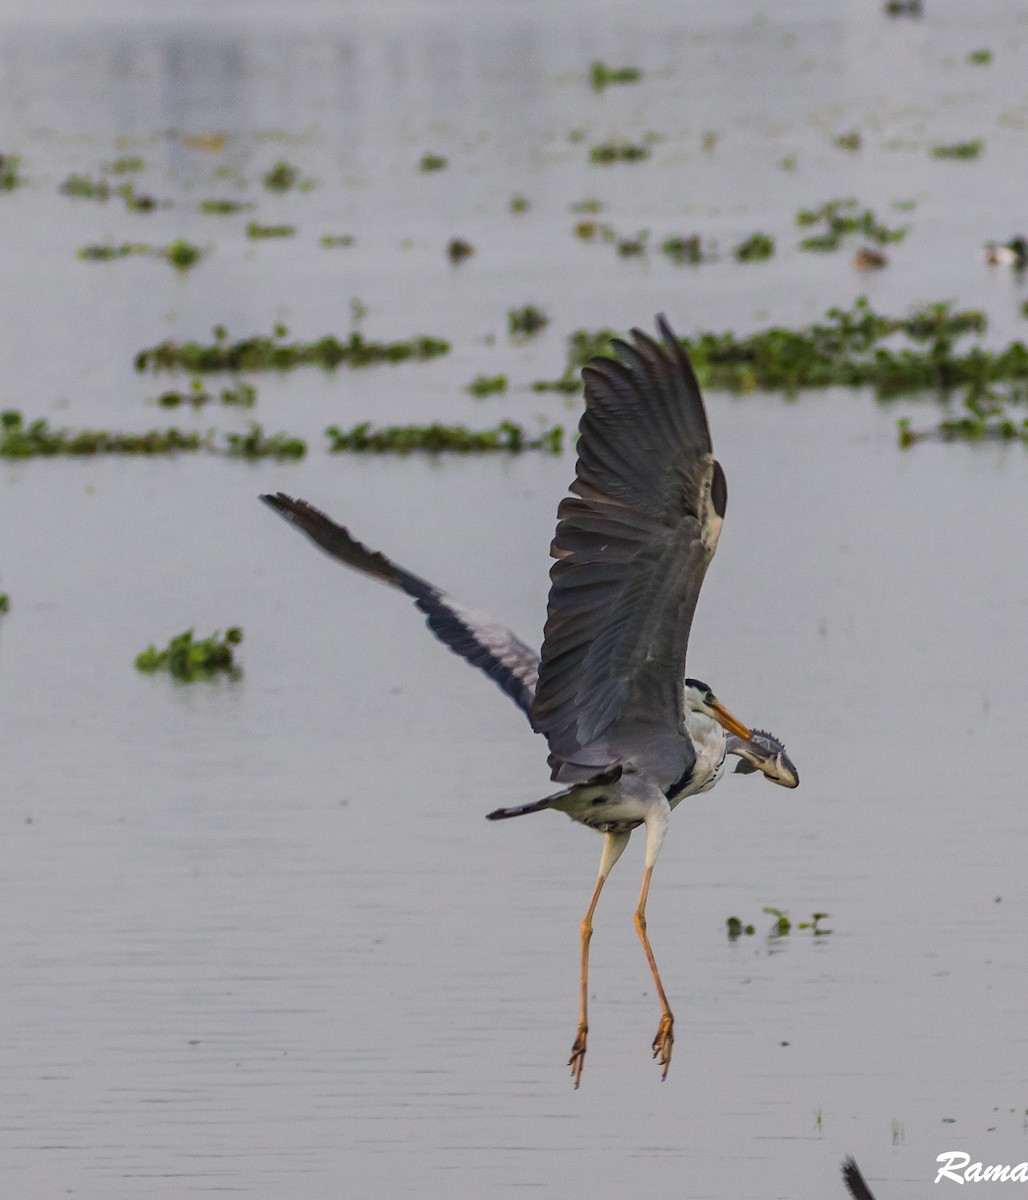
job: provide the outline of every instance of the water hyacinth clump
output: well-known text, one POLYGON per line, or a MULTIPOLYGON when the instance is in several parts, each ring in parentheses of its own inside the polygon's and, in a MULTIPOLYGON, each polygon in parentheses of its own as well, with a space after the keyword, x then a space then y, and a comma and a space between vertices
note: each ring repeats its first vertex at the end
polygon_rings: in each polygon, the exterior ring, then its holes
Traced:
POLYGON ((217 632, 206 639, 194 639, 192 629, 171 638, 167 647, 159 651, 153 643, 135 658, 135 666, 139 671, 150 674, 166 669, 172 677, 182 682, 189 682, 214 678, 218 673, 237 679, 241 673, 234 660, 233 649, 242 641, 243 633, 240 627, 230 627, 222 638, 217 632))
POLYGON ((448 353, 451 345, 443 339, 423 336, 412 337, 406 341, 386 343, 368 341, 356 330, 344 342, 329 334, 313 342, 287 341, 288 329, 277 324, 271 336, 259 335, 230 343, 222 326, 215 327, 213 343, 164 341, 153 347, 140 351, 135 358, 135 367, 138 372, 182 369, 196 373, 225 371, 240 372, 290 369, 305 365, 316 365, 330 370, 339 366, 362 367, 385 363, 428 360, 448 353))
POLYGON ((26 422, 19 411, 7 410, 0 414, 0 458, 25 459, 37 457, 119 455, 151 455, 172 453, 181 451, 192 452, 211 448, 210 435, 176 429, 154 430, 139 434, 94 430, 73 431, 52 429, 44 418, 26 422))
POLYGON ((441 424, 397 426, 374 429, 369 422, 359 423, 346 432, 333 425, 326 430, 332 452, 372 453, 451 452, 460 454, 501 452, 516 453, 535 449, 559 455, 563 446, 563 427, 558 425, 545 428, 536 436, 531 436, 522 426, 504 419, 494 429, 471 430, 462 425, 445 425, 441 424))

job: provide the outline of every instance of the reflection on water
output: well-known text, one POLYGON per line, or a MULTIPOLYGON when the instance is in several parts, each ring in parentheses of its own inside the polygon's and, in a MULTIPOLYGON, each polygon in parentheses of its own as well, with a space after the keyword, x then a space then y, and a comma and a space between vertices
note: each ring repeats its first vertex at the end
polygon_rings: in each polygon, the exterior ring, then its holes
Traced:
MULTIPOLYGON (((361 537, 537 642, 541 630, 554 511, 572 472, 572 455, 499 462, 329 459, 320 432, 329 421, 418 420, 575 419, 575 402, 529 392, 531 380, 560 374, 569 329, 646 323, 660 309, 685 330, 806 321, 868 289, 879 312, 946 297, 988 309, 994 339, 1017 336, 1022 284, 977 262, 978 243, 1019 227, 1025 117, 1010 78, 1025 28, 997 7, 892 24, 873 12, 825 21, 815 6, 795 3, 784 17, 752 6, 728 22, 686 9, 563 21, 533 8, 458 21, 444 8, 331 19, 298 8, 293 29, 243 23, 18 27, 0 46, 0 151, 19 154, 32 185, 4 197, 5 404, 73 426, 148 427, 160 381, 134 375, 133 354, 167 336, 205 338, 217 322, 244 336, 283 320, 303 338, 347 329, 352 297, 366 304, 369 337, 447 336, 454 352, 433 364, 258 380, 260 421, 310 438, 303 464, 251 467, 211 460, 4 463, 0 469, 0 586, 13 602, 0 624, 0 726, 5 730, 0 1119, 12 1196, 142 1197, 200 1193, 479 1197, 519 1188, 550 1196, 825 1197, 841 1195, 838 1163, 851 1152, 882 1198, 922 1195, 943 1149, 1010 1164, 1025 1158, 1023 811, 1016 767, 1024 704, 1018 657, 1026 608, 1021 447, 896 449, 894 411, 839 391, 798 400, 709 397, 714 441, 730 482, 729 520, 698 613, 689 663, 737 713, 782 735, 804 778, 796 794, 736 775, 678 811, 653 884, 649 927, 678 1019, 676 1063, 663 1087, 648 1054, 657 1008, 631 923, 639 875, 638 849, 612 874, 596 917, 589 1070, 575 1095, 564 1065, 575 1027, 578 926, 601 842, 551 814, 493 827, 483 814, 549 790, 542 746, 503 695, 433 643, 405 604, 316 556, 257 505, 257 492, 285 488, 348 520, 361 537), (915 198, 911 235, 875 280, 858 279, 842 259, 793 254, 795 209, 849 194, 876 208, 915 198), (775 234, 780 251, 766 265, 677 268, 655 253, 636 263, 572 237, 571 204, 593 194, 619 233, 701 232, 726 247, 757 229, 775 234), (242 681, 184 688, 131 670, 136 652, 189 626, 245 628, 242 681), (146 158, 145 187, 172 204, 147 215, 58 195, 59 182, 126 151, 146 158), (182 278, 157 261, 81 264, 74 251, 91 240, 184 237, 211 248, 203 264, 182 278), (253 201, 261 220, 298 223, 289 245, 248 244, 245 219, 203 217, 196 205, 213 194, 253 201), (650 163, 603 170, 585 162, 593 140, 657 134, 650 163), (831 915, 831 936, 769 940, 764 906, 831 915), (521 347, 505 342, 506 309, 532 301, 552 316, 545 333, 521 347), (592 58, 645 68, 643 83, 592 94, 584 74, 592 58), (989 152, 976 164, 933 163, 926 148, 941 137, 985 136, 989 152), (281 157, 318 181, 313 192, 275 198, 257 180, 281 157), (462 390, 477 372, 510 372, 508 397, 476 402, 462 390), (457 272, 443 252, 456 233, 477 246, 457 272), (191 149, 183 137, 225 132, 223 153, 191 149), (328 253, 316 244, 324 232, 354 234, 352 249, 328 253), (865 148, 848 156, 831 138, 859 125, 865 148), (415 170, 425 149, 451 159, 435 176, 415 170), (729 915, 757 925, 753 937, 726 938, 729 915), (989 69, 967 66, 967 50, 993 47, 989 69)), ((243 417, 214 413, 198 422, 245 428, 243 417)))

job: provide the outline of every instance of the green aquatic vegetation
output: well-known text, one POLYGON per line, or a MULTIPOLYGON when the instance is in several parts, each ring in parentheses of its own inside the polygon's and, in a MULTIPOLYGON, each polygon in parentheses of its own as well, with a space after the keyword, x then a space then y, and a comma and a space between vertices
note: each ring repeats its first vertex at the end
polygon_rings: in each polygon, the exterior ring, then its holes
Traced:
POLYGON ((959 416, 945 419, 929 429, 912 430, 909 418, 901 418, 897 423, 899 446, 909 448, 921 442, 930 441, 948 442, 1007 441, 1019 440, 1028 444, 1028 419, 1021 415, 1011 415, 1009 408, 1013 405, 1023 406, 1026 397, 1023 391, 1002 396, 988 388, 970 388, 963 402, 964 412, 959 416))
POLYGON ((606 66, 603 62, 596 60, 591 63, 589 74, 590 83, 594 91, 601 92, 606 86, 638 82, 642 77, 642 70, 633 67, 611 68, 606 66))
POLYGON ((88 176, 73 173, 68 176, 58 188, 61 193, 70 197, 92 199, 104 201, 109 199, 111 192, 111 186, 105 178, 95 179, 88 176))
POLYGON ((0 613, 8 613, 10 609, 10 602, 9 595, 5 592, 0 592, 0 613))
POLYGON ((635 162, 642 161, 650 157, 651 152, 648 146, 635 144, 625 141, 611 141, 591 146, 589 153, 589 161, 594 164, 609 165, 618 162, 635 162))
POLYGON ((325 234, 320 237, 319 241, 319 245, 324 248, 340 248, 349 247, 355 244, 355 238, 351 235, 335 235, 325 234))
POLYGON ((247 224, 246 231, 247 238, 256 240, 263 239, 293 237, 296 233, 295 226, 283 224, 279 225, 264 225, 252 220, 247 224))
POLYGON ((455 238, 450 239, 447 248, 447 255, 452 264, 456 265, 474 254, 475 250, 473 245, 461 238, 455 238))
POLYGON ((744 925, 740 919, 734 916, 730 916, 726 921, 726 928, 729 941, 736 941, 741 935, 753 936, 755 932, 755 927, 751 924, 744 925))
POLYGON ((222 638, 218 632, 205 639, 194 640, 192 628, 172 638, 167 647, 159 651, 153 643, 135 658, 135 666, 140 672, 149 673, 167 669, 172 677, 184 682, 209 679, 221 672, 236 679, 241 673, 234 661, 233 649, 242 641, 243 633, 240 627, 229 627, 222 638))
POLYGON ((271 191, 284 192, 290 190, 300 183, 300 172, 298 168, 280 159, 278 163, 263 175, 262 180, 264 187, 271 191))
POLYGON ((612 227, 605 223, 588 220, 577 222, 573 229, 574 235, 584 241, 593 241, 598 239, 607 242, 613 242, 616 236, 612 227))
POLYGON ((527 305, 519 309, 510 309, 507 314, 509 337, 517 339, 528 339, 538 334, 549 322, 549 317, 540 309, 533 305, 527 305))
POLYGON ((208 199, 201 202, 198 207, 201 213, 209 215, 230 215, 253 209, 253 203, 224 199, 208 199))
POLYGON ((822 226, 821 232, 809 236, 800 242, 800 250, 830 252, 838 249, 846 237, 853 235, 862 237, 880 244, 897 243, 903 239, 908 231, 906 227, 890 228, 880 221, 871 209, 859 210, 855 198, 828 201, 813 209, 801 209, 796 215, 796 224, 802 227, 822 226))
POLYGON ((20 162, 20 156, 0 153, 0 191, 12 191, 25 181, 18 175, 18 169, 20 162))
POLYGON ((989 65, 992 61, 993 55, 991 50, 987 49, 980 49, 968 53, 967 59, 968 63, 975 65, 989 65))
POLYGON ((535 449, 559 455, 563 446, 563 427, 558 425, 545 428, 533 438, 522 426, 504 419, 493 429, 471 430, 462 425, 445 425, 441 424, 397 426, 374 429, 369 422, 361 422, 345 432, 333 425, 326 430, 331 452, 382 453, 409 453, 413 451, 471 453, 508 452, 513 454, 535 449))
POLYGON ((110 244, 96 244, 84 246, 77 251, 77 257, 86 261, 110 261, 120 258, 139 255, 150 255, 154 252, 149 245, 138 243, 123 243, 118 245, 110 244))
POLYGON ((949 159, 970 160, 977 159, 981 154, 984 148, 984 142, 981 138, 949 144, 943 144, 932 147, 931 153, 932 157, 940 159, 949 159))
POLYGON ((802 921, 795 923, 798 930, 805 931, 809 930, 814 937, 825 936, 831 935, 833 931, 829 929, 825 929, 820 926, 821 921, 829 919, 831 915, 827 913, 817 912, 812 914, 810 921, 802 921))
POLYGON ((137 193, 129 181, 114 188, 114 193, 124 200, 127 210, 135 212, 150 212, 158 208, 158 201, 151 195, 137 193))
POLYGON ((483 398, 490 395, 506 393, 507 387, 507 376, 502 374, 491 377, 479 374, 466 388, 469 393, 477 398, 483 398))
POLYGON ((224 452, 227 456, 255 460, 267 458, 284 459, 298 459, 306 456, 307 446, 303 439, 285 434, 265 435, 259 423, 252 422, 246 434, 229 433, 225 435, 225 448, 224 452))
POLYGON ((196 451, 210 448, 210 436, 194 432, 182 432, 177 429, 155 430, 140 434, 120 433, 98 430, 69 431, 52 429, 43 418, 26 423, 18 410, 8 410, 0 414, 0 457, 18 459, 38 457, 113 455, 148 455, 172 453, 178 451, 196 451))
POLYGON ((646 244, 648 237, 648 231, 642 231, 633 237, 617 237, 616 242, 616 253, 622 257, 635 257, 644 255, 646 251, 646 244))
POLYGON ((859 151, 862 146, 862 134, 857 130, 852 130, 845 133, 837 135, 833 141, 835 147, 851 153, 859 151))
POLYGON ((526 212, 530 206, 528 199, 522 193, 516 193, 510 200, 509 206, 511 213, 520 214, 526 212))
POLYGON ((789 934, 792 926, 787 914, 780 910, 770 906, 766 906, 762 909, 765 914, 773 916, 775 920, 769 936, 774 937, 783 937, 789 934))
POLYGON ((589 214, 594 215, 602 211, 603 206, 602 202, 595 198, 590 197, 574 203, 570 207, 570 211, 575 214, 589 214))
MULTIPOLYGON (((965 335, 985 332, 986 316, 976 310, 956 310, 948 303, 931 304, 902 318, 875 314, 863 296, 848 310, 832 308, 823 320, 797 329, 773 327, 741 337, 733 332, 705 332, 682 340, 702 386, 736 393, 759 390, 793 393, 803 388, 822 388, 831 386, 872 387, 881 398, 928 391, 945 392, 967 385, 1028 380, 1028 347, 1018 341, 996 352, 975 346, 960 354, 954 343, 965 335)), ((578 390, 576 371, 593 352, 606 353, 613 332, 579 330, 569 338, 569 364, 560 380, 533 384, 536 390, 578 390)))
POLYGON ((660 247, 662 253, 677 265, 688 264, 695 265, 707 260, 711 260, 715 256, 708 250, 705 254, 699 234, 694 234, 687 237, 673 235, 665 238, 660 247))
POLYGON ((145 170, 145 161, 141 156, 133 155, 126 155, 118 158, 106 165, 104 169, 109 173, 118 174, 136 173, 145 170))
POLYGON ((203 252, 200 248, 184 240, 179 239, 169 244, 162 252, 167 261, 178 270, 187 270, 200 260, 203 252))
POLYGON ((355 368, 387 363, 428 360, 448 353, 451 345, 443 339, 418 335, 405 341, 386 343, 368 341, 356 330, 343 342, 330 334, 312 342, 285 341, 289 331, 279 324, 270 337, 260 335, 229 343, 224 328, 216 327, 213 343, 164 341, 137 354, 134 362, 137 372, 182 369, 199 374, 222 371, 243 372, 292 369, 299 366, 314 365, 332 369, 344 364, 355 368))
MULTIPOLYGON (((156 402, 159 406, 169 408, 190 405, 195 408, 199 408, 213 401, 215 397, 214 392, 208 392, 202 380, 196 379, 191 382, 189 390, 184 392, 169 390, 156 397, 156 402)), ((222 404, 233 406, 252 408, 256 405, 257 391, 254 386, 239 380, 234 386, 222 388, 218 396, 222 404)))
POLYGON ((425 151, 419 161, 418 168, 421 172, 426 173, 443 170, 448 166, 448 160, 446 157, 425 151))
POLYGON ((768 235, 759 232, 751 235, 734 249, 734 255, 738 262, 753 262, 766 260, 774 254, 774 240, 768 235))

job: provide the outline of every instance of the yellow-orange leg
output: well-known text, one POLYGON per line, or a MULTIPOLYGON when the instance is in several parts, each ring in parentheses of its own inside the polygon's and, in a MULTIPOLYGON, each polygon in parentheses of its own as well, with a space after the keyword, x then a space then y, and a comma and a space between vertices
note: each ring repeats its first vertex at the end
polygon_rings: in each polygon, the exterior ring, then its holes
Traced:
POLYGON ((661 1079, 666 1079, 672 1055, 674 1018, 670 1009, 647 934, 645 910, 652 872, 652 866, 647 866, 644 872, 643 881, 638 906, 635 914, 634 923, 648 961, 657 991, 662 1010, 662 1017, 652 1046, 654 1058, 658 1058, 662 1069, 661 1079))
POLYGON ((593 930, 592 919, 600 894, 608 874, 628 843, 630 833, 607 833, 605 839, 598 876, 587 911, 581 923, 580 1014, 577 1032, 569 1062, 575 1089, 579 1087, 584 1063, 588 1030, 587 1012, 589 947, 593 930))

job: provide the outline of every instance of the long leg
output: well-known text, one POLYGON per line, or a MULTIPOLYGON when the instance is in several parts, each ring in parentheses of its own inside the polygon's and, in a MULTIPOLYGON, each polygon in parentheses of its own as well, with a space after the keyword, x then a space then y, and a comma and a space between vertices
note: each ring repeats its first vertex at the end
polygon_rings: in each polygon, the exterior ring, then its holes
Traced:
POLYGON ((575 1041, 569 1061, 575 1088, 579 1088, 584 1062, 588 1029, 587 1010, 589 946, 593 930, 592 919, 603 885, 610 871, 628 844, 630 833, 606 833, 597 880, 588 908, 581 924, 581 976, 580 1017, 575 1041))
POLYGON ((654 863, 666 832, 671 814, 665 802, 664 808, 655 813, 647 822, 647 843, 646 862, 639 900, 634 919, 635 927, 643 947, 655 984, 662 1011, 661 1019, 652 1047, 654 1058, 658 1058, 662 1069, 661 1079, 666 1079, 672 1055, 674 1018, 665 993, 648 936, 645 911, 654 863))

